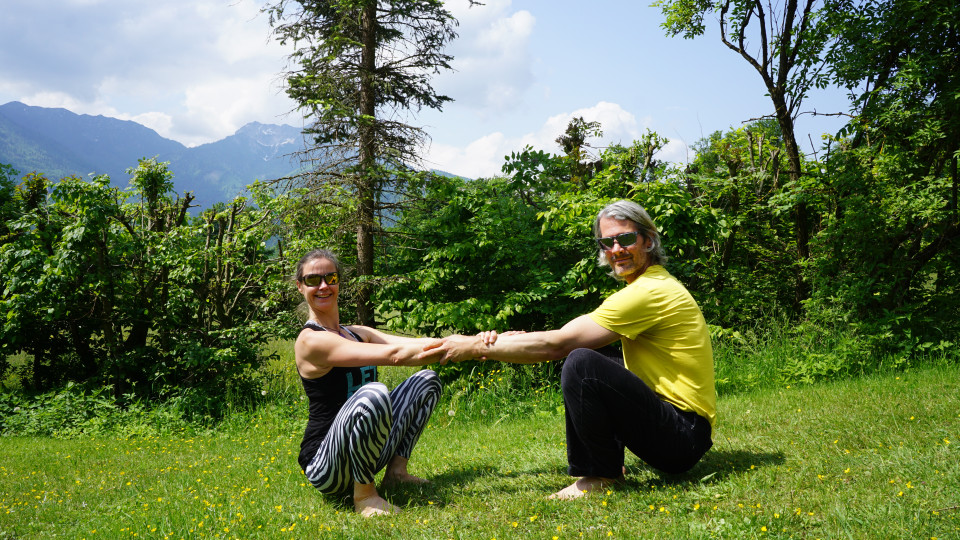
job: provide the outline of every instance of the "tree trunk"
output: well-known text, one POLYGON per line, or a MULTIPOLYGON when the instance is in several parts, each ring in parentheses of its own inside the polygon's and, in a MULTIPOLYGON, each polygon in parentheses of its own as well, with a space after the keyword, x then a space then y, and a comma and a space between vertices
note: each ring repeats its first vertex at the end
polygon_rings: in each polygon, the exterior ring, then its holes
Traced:
MULTIPOLYGON (((788 173, 790 179, 794 185, 798 185, 802 175, 802 161, 798 144, 796 140, 794 124, 783 93, 774 88, 768 88, 770 95, 775 107, 777 120, 780 128, 789 167, 788 173)), ((795 303, 794 308, 798 313, 802 302, 809 296, 808 286, 802 275, 802 263, 809 259, 809 237, 810 227, 809 210, 806 203, 802 200, 795 206, 794 215, 798 265, 796 267, 796 278, 795 303)))
MULTIPOLYGON (((373 276, 374 264, 373 234, 375 197, 377 179, 376 166, 375 130, 372 123, 376 113, 376 99, 374 87, 374 74, 376 67, 376 32, 377 0, 370 0, 364 4, 361 16, 361 38, 362 44, 360 98, 360 111, 363 116, 359 131, 359 146, 360 170, 358 174, 358 194, 359 202, 357 232, 357 271, 359 278, 373 276)), ((375 326, 371 294, 372 289, 369 283, 361 281, 357 289, 357 317, 360 325, 375 326)))
POLYGON ((960 223, 960 218, 958 218, 958 159, 955 154, 952 160, 952 167, 951 174, 952 178, 951 207, 953 215, 953 220, 954 224, 960 223))

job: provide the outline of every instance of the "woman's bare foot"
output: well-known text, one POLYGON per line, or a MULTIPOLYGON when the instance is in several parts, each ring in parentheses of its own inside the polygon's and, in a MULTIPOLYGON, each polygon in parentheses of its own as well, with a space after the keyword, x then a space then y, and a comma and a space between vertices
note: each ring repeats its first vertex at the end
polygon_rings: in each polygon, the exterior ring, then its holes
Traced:
POLYGON ((572 484, 557 492, 549 496, 549 499, 566 500, 570 500, 586 496, 592 492, 603 490, 615 483, 616 479, 605 478, 601 477, 582 477, 572 484))
POLYGON ((383 481, 385 484, 389 485, 397 483, 424 484, 431 484, 429 480, 406 473, 404 474, 385 474, 383 481))
POLYGON ((378 495, 359 500, 355 498, 354 503, 355 511, 364 517, 369 517, 399 513, 400 509, 393 505, 378 495))
POLYGON ((354 503, 355 511, 364 517, 370 517, 397 513, 401 510, 384 499, 376 492, 375 484, 362 484, 354 483, 354 503))
POLYGON ((383 482, 388 485, 396 483, 429 484, 429 480, 424 479, 413 475, 408 472, 407 467, 408 459, 398 455, 392 458, 388 464, 384 475, 383 482))

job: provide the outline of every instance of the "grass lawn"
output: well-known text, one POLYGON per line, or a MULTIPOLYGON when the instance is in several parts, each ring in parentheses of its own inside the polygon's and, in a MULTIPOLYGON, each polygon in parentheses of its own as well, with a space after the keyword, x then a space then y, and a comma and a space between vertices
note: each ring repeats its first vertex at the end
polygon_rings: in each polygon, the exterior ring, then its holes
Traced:
POLYGON ((563 414, 504 415, 491 411, 490 421, 466 421, 438 409, 419 445, 410 471, 434 481, 428 488, 402 488, 385 494, 405 511, 395 516, 367 519, 355 516, 350 501, 323 497, 306 482, 295 461, 306 407, 301 403, 271 408, 206 435, 109 439, 0 438, 0 539, 70 538, 636 538, 960 538, 960 372, 954 367, 939 367, 810 386, 769 389, 721 398, 715 445, 700 464, 683 476, 664 476, 646 467, 628 452, 626 483, 604 494, 567 502, 545 500, 546 495, 566 485, 563 414))

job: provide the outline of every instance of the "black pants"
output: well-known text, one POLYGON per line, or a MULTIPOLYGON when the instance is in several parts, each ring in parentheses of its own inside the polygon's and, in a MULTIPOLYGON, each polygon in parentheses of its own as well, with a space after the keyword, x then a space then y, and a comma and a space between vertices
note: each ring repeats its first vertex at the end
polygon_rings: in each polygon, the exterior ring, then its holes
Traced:
POLYGON ((623 366, 620 359, 615 360, 590 349, 576 349, 568 356, 562 369, 561 382, 566 414, 566 432, 569 474, 573 476, 596 476, 617 479, 622 473, 625 446, 650 466, 668 473, 682 473, 692 468, 712 445, 710 424, 707 419, 693 412, 683 411, 664 401, 638 377, 623 366))

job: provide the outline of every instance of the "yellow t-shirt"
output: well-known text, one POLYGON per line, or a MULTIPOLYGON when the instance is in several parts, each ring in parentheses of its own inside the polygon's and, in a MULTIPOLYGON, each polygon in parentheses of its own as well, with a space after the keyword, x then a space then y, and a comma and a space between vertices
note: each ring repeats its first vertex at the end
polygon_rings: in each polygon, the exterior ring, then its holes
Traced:
POLYGON ((597 324, 621 335, 626 368, 637 375, 663 399, 686 411, 692 411, 708 419, 711 425, 715 424, 716 410, 713 353, 706 322, 697 304, 688 291, 663 266, 653 265, 632 283, 609 297, 589 316, 597 324))

